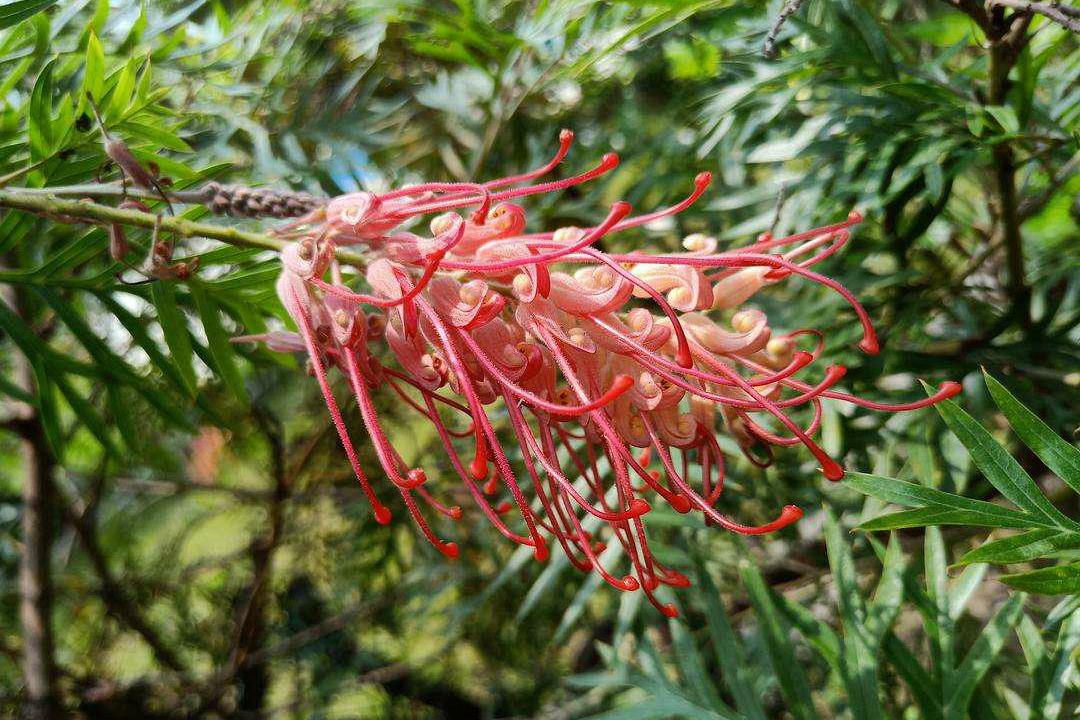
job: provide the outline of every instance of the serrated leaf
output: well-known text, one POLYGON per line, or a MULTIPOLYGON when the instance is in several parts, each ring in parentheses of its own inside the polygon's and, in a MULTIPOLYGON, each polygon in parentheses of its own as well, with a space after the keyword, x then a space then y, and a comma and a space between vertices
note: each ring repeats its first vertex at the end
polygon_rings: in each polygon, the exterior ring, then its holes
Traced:
POLYGON ((999 580, 1018 590, 1045 595, 1075 594, 1080 593, 1080 562, 1075 563, 1058 565, 1026 572, 1001 576, 999 580))

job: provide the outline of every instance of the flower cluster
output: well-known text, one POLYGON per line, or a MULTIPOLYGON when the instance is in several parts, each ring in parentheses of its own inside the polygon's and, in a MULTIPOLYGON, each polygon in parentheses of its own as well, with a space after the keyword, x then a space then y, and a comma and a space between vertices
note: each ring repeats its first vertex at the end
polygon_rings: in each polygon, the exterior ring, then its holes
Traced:
POLYGON ((820 425, 823 397, 886 411, 915 409, 958 393, 957 383, 947 383, 929 400, 902 405, 882 405, 836 390, 845 368, 829 365, 815 382, 802 379, 821 354, 825 337, 815 329, 775 333, 763 311, 744 304, 762 288, 794 276, 825 286, 848 302, 862 325, 861 350, 874 354, 879 346, 865 310, 843 286, 811 268, 843 247, 860 216, 788 237, 761 236, 754 244, 718 253, 715 238, 692 234, 677 254, 609 254, 595 247, 602 238, 680 212, 700 198, 712 180, 708 172, 696 176, 690 196, 672 207, 633 217, 628 203, 618 201, 596 226, 526 233, 526 212, 512 200, 582 184, 617 167, 618 156, 608 153, 592 170, 562 180, 536 182, 563 161, 574 135, 564 129, 556 156, 535 171, 482 183, 426 183, 379 194, 357 191, 337 198, 277 231, 293 240, 284 252, 277 292, 300 332, 256 336, 276 350, 306 353, 352 468, 380 523, 391 518, 358 459, 327 375, 334 366, 345 376, 383 470, 424 536, 445 556, 457 556, 457 544, 438 538, 424 514, 426 509, 458 520, 463 510, 439 501, 423 469, 406 465, 381 426, 373 390, 385 386, 432 424, 463 487, 498 531, 544 560, 552 537, 574 565, 625 591, 641 589, 668 616, 676 611, 654 598, 658 585, 685 586, 688 578, 658 561, 649 548, 645 522, 652 503, 665 502, 677 512, 701 511, 708 522, 745 535, 780 530, 802 516, 800 509, 786 505, 770 523, 742 525, 714 508, 724 487, 725 459, 714 433, 721 425, 755 464, 768 464, 773 445, 804 445, 817 459, 826 477, 839 480, 844 470, 812 439, 820 425), (347 287, 333 256, 338 245, 362 245, 371 259, 365 270, 366 293, 347 287), (607 543, 619 542, 633 572, 619 577, 600 560, 607 543), (497 420, 521 454, 513 464, 496 429, 497 420), (428 216, 430 235, 405 229, 428 216), (805 427, 790 417, 791 410, 807 407, 805 427), (388 347, 394 366, 382 364, 388 347))

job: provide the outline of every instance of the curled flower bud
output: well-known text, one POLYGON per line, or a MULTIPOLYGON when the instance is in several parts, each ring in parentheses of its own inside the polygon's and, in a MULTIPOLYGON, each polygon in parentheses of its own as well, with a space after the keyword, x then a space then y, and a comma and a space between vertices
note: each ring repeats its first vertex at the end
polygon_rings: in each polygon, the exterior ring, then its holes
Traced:
POLYGON ((658 586, 684 587, 690 580, 654 556, 645 529, 651 508, 661 501, 679 513, 700 512, 708 523, 743 535, 778 531, 801 518, 801 510, 785 505, 759 525, 740 524, 715 508, 730 465, 714 433, 726 431, 754 465, 772 463, 775 446, 801 445, 817 459, 826 478, 837 480, 844 471, 816 442, 825 398, 888 411, 920 407, 958 393, 959 385, 946 384, 927 401, 889 407, 836 390, 845 368, 832 365, 813 375, 825 338, 818 330, 800 329, 776 336, 764 311, 743 305, 766 286, 796 275, 837 293, 855 312, 863 328, 862 348, 873 352, 877 343, 866 312, 842 285, 809 269, 842 248, 859 217, 785 238, 763 237, 745 247, 719 253, 711 236, 691 235, 682 244, 687 252, 610 254, 597 248, 603 238, 685 210, 703 194, 712 179, 708 172, 696 176, 691 193, 674 205, 635 217, 620 201, 593 227, 526 233, 525 209, 507 201, 561 190, 596 178, 618 165, 612 154, 581 174, 550 182, 534 182, 561 162, 574 136, 564 131, 553 159, 534 171, 480 183, 423 183, 380 194, 351 192, 278 230, 293 240, 283 252, 277 291, 299 333, 263 338, 278 349, 305 349, 348 459, 379 523, 391 518, 359 460, 327 376, 335 367, 345 378, 390 489, 431 545, 449 558, 458 555, 457 545, 441 538, 428 516, 459 520, 468 510, 440 499, 445 480, 406 464, 382 426, 376 394, 383 387, 432 425, 462 490, 500 534, 546 560, 552 538, 577 568, 595 572, 618 591, 641 591, 665 615, 675 610, 654 597, 658 586), (363 243, 369 257, 362 293, 345 287, 332 267, 333 247, 363 243), (607 568, 599 553, 610 542, 620 542, 631 573, 607 568), (429 215, 430 238, 402 230, 400 225, 429 215), (608 529, 596 537, 582 525, 589 517, 608 529), (726 322, 711 310, 737 309, 726 322), (818 341, 816 347, 803 348, 807 334, 818 341), (505 452, 508 439, 520 452, 505 452))

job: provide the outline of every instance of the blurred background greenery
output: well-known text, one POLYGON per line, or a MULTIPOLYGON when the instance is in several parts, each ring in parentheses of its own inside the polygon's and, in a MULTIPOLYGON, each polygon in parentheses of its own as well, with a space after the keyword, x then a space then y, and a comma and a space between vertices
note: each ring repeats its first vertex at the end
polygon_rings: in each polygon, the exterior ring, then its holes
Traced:
MULTIPOLYGON (((846 531, 886 508, 866 487, 825 486, 807 452, 784 451, 767 471, 733 460, 722 506, 744 518, 762 520, 790 501, 809 511, 793 530, 745 542, 673 512, 655 511, 658 554, 693 577, 694 589, 672 594, 684 617, 667 622, 633 594, 619 594, 556 557, 540 566, 470 515, 452 528, 463 555, 452 564, 424 544, 406 521, 376 525, 327 424, 316 387, 292 358, 227 343, 229 335, 257 331, 284 318, 272 289, 278 262, 265 253, 198 240, 181 243, 181 255, 201 258, 196 280, 122 284, 103 230, 7 211, 0 230, 0 714, 53 717, 668 718, 1017 718, 1066 717, 1078 706, 1076 592, 1029 584, 1027 596, 995 580, 1007 569, 957 562, 990 534, 976 523, 874 534, 846 531)), ((827 404, 822 443, 848 467, 990 501, 1029 475, 1067 518, 1049 532, 1051 549, 1018 558, 1012 569, 1076 568, 1079 477, 1049 458, 1067 457, 1080 410, 1078 139, 1080 52, 1066 21, 976 1, 806 0, 778 30, 775 58, 764 57, 765 40, 784 3, 716 0, 652 2, 474 2, 19 0, 0 7, 0 187, 42 187, 112 180, 84 96, 103 97, 106 124, 182 189, 212 179, 332 194, 430 179, 492 178, 543 162, 563 126, 578 134, 564 172, 575 172, 612 148, 624 161, 608 180, 531 203, 531 217, 546 227, 593 222, 618 198, 647 210, 682 197, 700 170, 714 172, 714 187, 686 214, 607 245, 672 250, 688 232, 708 232, 728 247, 770 229, 783 234, 838 220, 857 207, 867 218, 851 244, 824 267, 864 300, 885 345, 880 357, 856 354, 857 327, 845 306, 810 284, 788 283, 759 297, 776 328, 818 327, 830 335, 830 359, 850 367, 844 384, 861 396, 918 398, 920 380, 961 379, 970 424, 928 410, 896 417, 827 404), (985 368, 1049 427, 1009 414, 1010 432, 979 371, 985 368), (1013 465, 986 449, 999 442, 1012 451, 1013 465)), ((386 393, 381 399, 396 447, 452 492, 433 434, 386 393)), ((129 242, 144 250, 148 233, 130 231, 129 242)))

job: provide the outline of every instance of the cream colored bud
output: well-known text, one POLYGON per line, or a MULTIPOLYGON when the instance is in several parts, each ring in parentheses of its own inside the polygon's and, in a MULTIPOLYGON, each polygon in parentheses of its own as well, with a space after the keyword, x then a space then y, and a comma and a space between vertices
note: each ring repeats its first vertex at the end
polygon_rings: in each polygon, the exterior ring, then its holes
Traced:
POLYGON ((755 325, 755 314, 748 311, 742 311, 735 314, 732 318, 732 327, 738 332, 749 332, 755 325))
POLYGON ((454 225, 455 221, 460 217, 455 213, 451 212, 447 212, 432 219, 429 225, 429 228, 433 235, 441 235, 450 231, 454 225))
POLYGON ((680 286, 672 289, 668 295, 668 300, 670 304, 678 307, 690 301, 691 297, 690 291, 685 287, 680 286))
POLYGON ((609 268, 597 268, 594 273, 592 279, 594 286, 600 289, 608 289, 615 283, 615 275, 609 268))
POLYGON ((700 252, 716 246, 716 239, 700 233, 695 233, 686 237, 682 242, 683 247, 688 251, 693 252, 700 252))
POLYGON ((514 291, 520 296, 529 296, 533 291, 534 285, 532 279, 527 275, 522 273, 515 276, 512 283, 514 291))
POLYGON ((755 268, 740 269, 717 282, 713 287, 714 298, 713 309, 726 309, 735 307, 743 303, 760 289, 764 284, 764 276, 768 273, 768 268, 755 268))
POLYGON ((648 327, 649 319, 647 311, 639 312, 633 312, 632 310, 627 319, 627 324, 629 328, 637 332, 642 332, 648 327))
POLYGON ((459 297, 461 301, 468 305, 474 305, 478 303, 482 300, 483 294, 477 287, 466 284, 459 289, 459 297))
POLYGON ((580 228, 574 227, 563 227, 555 230, 552 237, 553 242, 560 243, 568 243, 573 242, 579 239, 581 231, 580 228))
POLYGON ((790 356, 794 347, 794 343, 789 338, 774 338, 769 341, 766 346, 766 351, 770 356, 781 358, 790 356))

